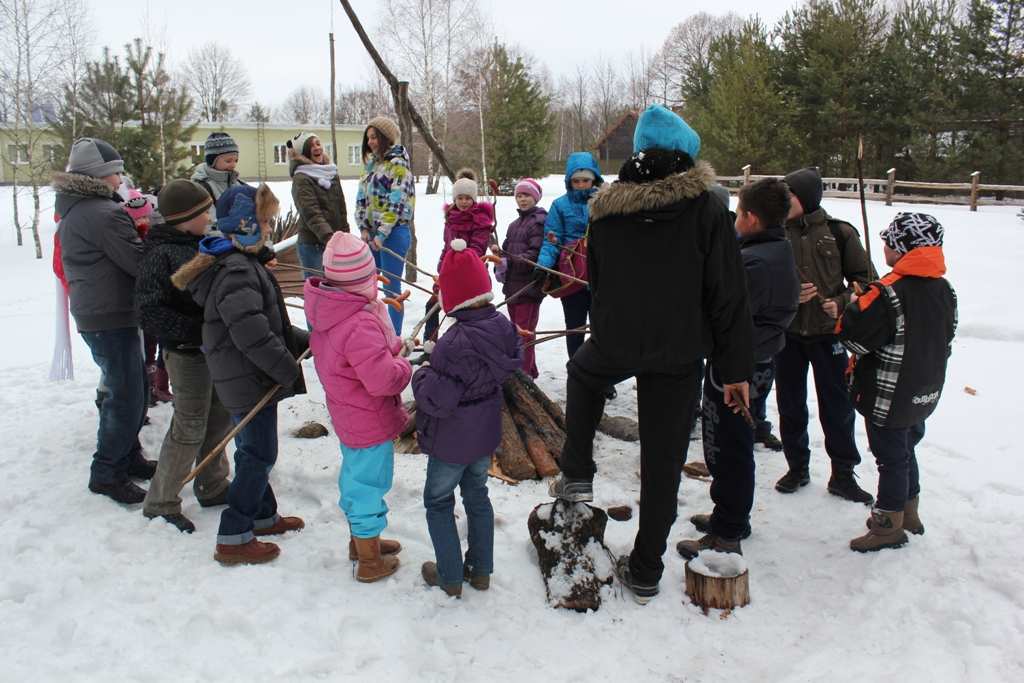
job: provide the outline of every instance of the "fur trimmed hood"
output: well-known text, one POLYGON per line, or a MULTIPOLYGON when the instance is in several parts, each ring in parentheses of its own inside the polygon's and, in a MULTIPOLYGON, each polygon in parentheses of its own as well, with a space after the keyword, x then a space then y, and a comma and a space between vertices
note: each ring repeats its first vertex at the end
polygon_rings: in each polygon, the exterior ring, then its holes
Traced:
POLYGON ((172 284, 178 289, 183 291, 197 278, 209 269, 216 262, 217 257, 213 255, 200 253, 188 261, 177 270, 171 277, 172 284))
POLYGON ((685 172, 647 183, 616 182, 601 188, 590 201, 589 208, 591 222, 611 215, 626 215, 642 211, 657 210, 677 203, 683 200, 695 198, 714 185, 716 175, 714 170, 706 161, 698 161, 693 167, 685 172))
POLYGON ((98 197, 108 199, 113 199, 115 192, 107 183, 100 179, 83 174, 63 172, 55 172, 52 178, 52 186, 55 192, 59 193, 84 197, 98 197))

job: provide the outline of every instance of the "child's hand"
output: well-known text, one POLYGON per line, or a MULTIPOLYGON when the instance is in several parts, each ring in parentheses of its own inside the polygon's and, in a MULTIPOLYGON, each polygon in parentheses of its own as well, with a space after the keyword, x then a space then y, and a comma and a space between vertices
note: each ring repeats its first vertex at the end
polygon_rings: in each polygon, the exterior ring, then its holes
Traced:
POLYGON ((522 337, 527 339, 531 339, 535 336, 534 332, 522 328, 517 325, 516 328, 517 334, 522 337))
POLYGON ((545 237, 546 237, 547 241, 553 244, 557 244, 558 242, 557 238, 554 232, 548 232, 545 237))
POLYGON ((408 357, 415 350, 416 346, 416 339, 412 338, 406 338, 402 340, 402 344, 401 357, 408 357))
POLYGON ((829 299, 824 301, 823 301, 821 305, 824 312, 832 319, 838 319, 839 311, 838 303, 833 299, 829 299))
POLYGON ((500 248, 497 245, 493 244, 490 247, 490 252, 496 256, 500 256, 501 252, 500 248))
POLYGON ((369 243, 370 241, 370 232, 367 230, 363 229, 359 232, 361 232, 361 237, 363 241, 369 243))

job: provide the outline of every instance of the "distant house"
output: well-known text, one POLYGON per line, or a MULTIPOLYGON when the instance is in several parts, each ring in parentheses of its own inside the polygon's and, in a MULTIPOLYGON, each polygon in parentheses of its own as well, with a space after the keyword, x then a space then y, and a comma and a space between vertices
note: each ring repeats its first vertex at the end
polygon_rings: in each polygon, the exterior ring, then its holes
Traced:
POLYGON ((633 138, 639 115, 637 109, 626 112, 605 131, 595 144, 594 153, 598 160, 603 173, 617 173, 623 162, 633 154, 633 138))

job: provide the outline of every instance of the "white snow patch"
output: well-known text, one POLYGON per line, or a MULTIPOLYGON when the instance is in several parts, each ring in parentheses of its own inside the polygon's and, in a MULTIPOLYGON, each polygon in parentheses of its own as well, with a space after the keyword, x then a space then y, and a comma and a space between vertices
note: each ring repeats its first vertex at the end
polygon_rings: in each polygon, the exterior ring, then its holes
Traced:
POLYGON ((719 578, 733 578, 739 576, 748 570, 747 563, 742 555, 735 553, 728 553, 711 550, 703 550, 694 558, 687 562, 691 570, 706 577, 719 578))

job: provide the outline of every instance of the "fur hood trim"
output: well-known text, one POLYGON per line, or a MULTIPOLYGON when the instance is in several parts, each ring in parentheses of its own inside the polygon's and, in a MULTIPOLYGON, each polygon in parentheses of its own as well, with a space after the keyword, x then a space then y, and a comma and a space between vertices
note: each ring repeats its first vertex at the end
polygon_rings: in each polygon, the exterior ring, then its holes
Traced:
POLYGON ((685 172, 647 183, 616 182, 599 189, 590 202, 589 215, 591 222, 610 215, 626 215, 642 211, 655 210, 675 204, 683 200, 695 198, 715 184, 715 170, 706 161, 698 161, 693 167, 685 172))
POLYGON ((103 180, 83 174, 62 172, 53 173, 52 182, 52 187, 58 193, 90 197, 94 196, 108 199, 113 198, 115 192, 103 180))
POLYGON ((172 284, 178 289, 184 291, 188 286, 192 282, 201 275, 211 266, 216 262, 217 257, 210 254, 199 253, 179 268, 171 277, 172 284))

